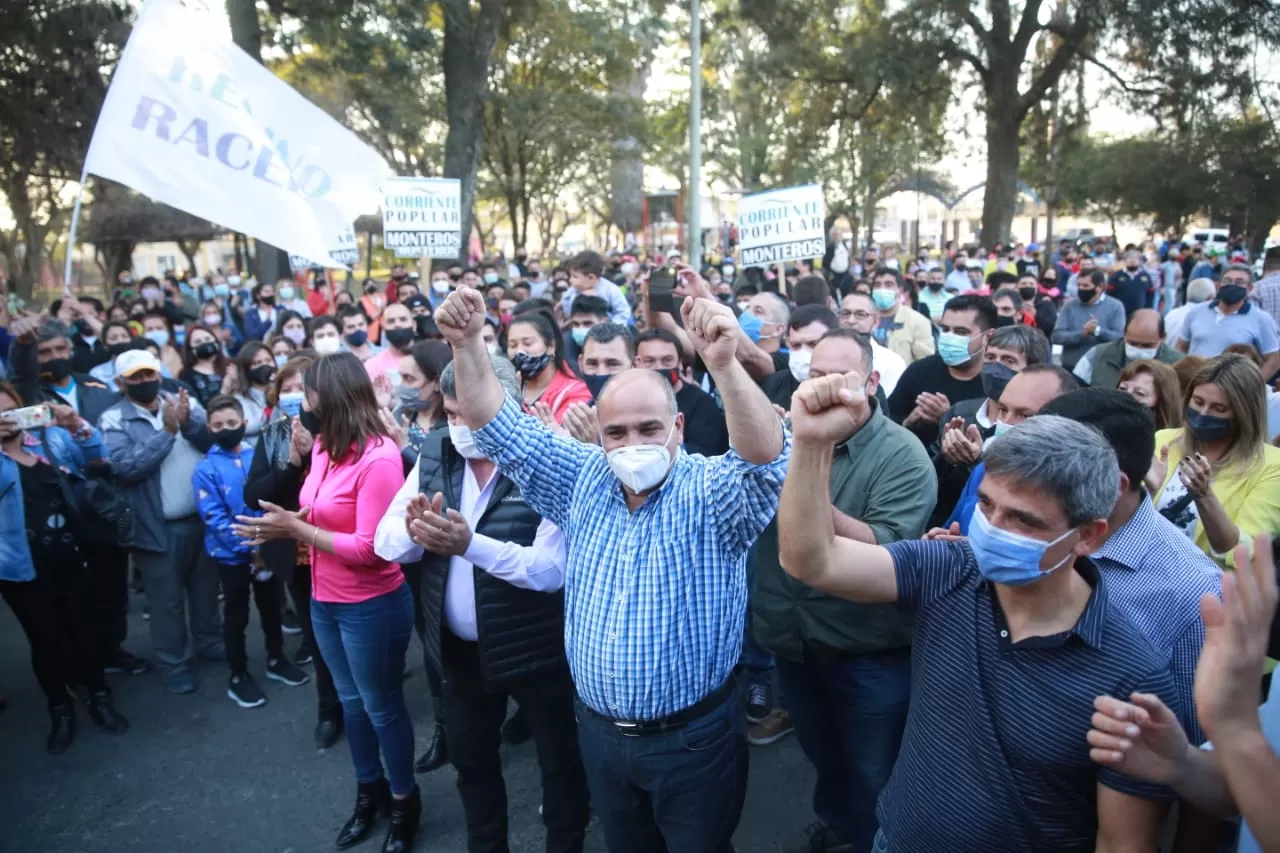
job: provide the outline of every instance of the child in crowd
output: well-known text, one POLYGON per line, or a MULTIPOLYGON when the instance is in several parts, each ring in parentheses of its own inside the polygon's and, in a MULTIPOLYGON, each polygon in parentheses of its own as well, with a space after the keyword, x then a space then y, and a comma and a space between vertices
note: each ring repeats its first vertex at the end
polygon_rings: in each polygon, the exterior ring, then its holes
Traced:
POLYGON ((278 583, 267 570, 254 567, 254 549, 232 532, 231 524, 235 516, 248 513, 242 493, 254 450, 243 442, 246 428, 242 404, 232 395, 218 395, 206 406, 209 430, 214 442, 205 459, 198 463, 192 480, 200 515, 205 527, 205 550, 217 564, 224 600, 224 638, 231 675, 227 695, 244 709, 265 705, 266 697, 247 670, 245 631, 248 624, 250 590, 252 589, 266 641, 266 677, 294 687, 309 682, 310 676, 284 656, 278 583))

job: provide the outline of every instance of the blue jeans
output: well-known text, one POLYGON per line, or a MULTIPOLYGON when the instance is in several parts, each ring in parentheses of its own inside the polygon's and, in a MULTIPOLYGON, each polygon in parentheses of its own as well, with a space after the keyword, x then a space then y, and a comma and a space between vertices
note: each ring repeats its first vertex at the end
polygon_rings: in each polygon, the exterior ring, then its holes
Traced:
POLYGON ((872 853, 889 853, 890 849, 887 839, 882 832, 877 831, 874 841, 874 845, 872 849, 872 853))
POLYGON ((878 826, 875 814, 876 799, 890 776, 900 748, 910 696, 910 658, 904 655, 850 656, 823 664, 808 657, 804 664, 778 658, 777 667, 783 703, 791 716, 800 746, 817 771, 812 804, 816 815, 856 851, 870 851, 878 826))
POLYGON ((392 592, 357 603, 311 602, 312 623, 317 646, 331 673, 343 710, 345 729, 358 782, 373 783, 384 776, 379 749, 386 765, 386 773, 393 795, 408 795, 416 785, 413 769, 414 735, 401 688, 406 651, 413 628, 413 602, 407 583, 392 592))
POLYGON ((678 731, 629 736, 578 702, 577 709, 578 737, 589 786, 592 811, 599 817, 609 853, 665 853, 669 851, 695 851, 699 853, 732 853, 731 839, 742 812, 747 780, 748 758, 743 721, 739 712, 736 690, 719 706, 678 731))

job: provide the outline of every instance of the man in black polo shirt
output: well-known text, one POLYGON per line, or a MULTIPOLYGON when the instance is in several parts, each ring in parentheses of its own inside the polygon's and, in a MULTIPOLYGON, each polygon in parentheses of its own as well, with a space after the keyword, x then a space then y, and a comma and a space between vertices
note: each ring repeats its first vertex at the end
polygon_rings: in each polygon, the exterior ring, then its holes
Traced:
POLYGON ((686 452, 712 456, 723 454, 729 450, 727 428, 724 414, 710 395, 694 385, 683 381, 679 342, 673 333, 660 328, 644 331, 636 337, 634 366, 658 371, 671 383, 675 394, 679 413, 684 415, 684 447, 686 452))
POLYGON ((867 404, 863 379, 854 373, 811 380, 797 391, 791 411, 794 445, 778 516, 781 564, 789 574, 810 587, 858 602, 896 602, 914 611, 913 697, 898 762, 879 802, 876 851, 971 853, 1139 851, 1156 849, 1170 791, 1091 764, 1085 740, 1097 695, 1126 697, 1136 690, 1158 695, 1183 718, 1187 712, 1173 684, 1168 661, 1110 599, 1097 567, 1086 557, 1102 542, 1121 481, 1115 453, 1096 430, 1050 414, 1031 418, 993 441, 984 454, 986 472, 968 541, 899 541, 884 547, 835 536, 827 495, 811 486, 830 478, 833 442, 861 420, 867 404))

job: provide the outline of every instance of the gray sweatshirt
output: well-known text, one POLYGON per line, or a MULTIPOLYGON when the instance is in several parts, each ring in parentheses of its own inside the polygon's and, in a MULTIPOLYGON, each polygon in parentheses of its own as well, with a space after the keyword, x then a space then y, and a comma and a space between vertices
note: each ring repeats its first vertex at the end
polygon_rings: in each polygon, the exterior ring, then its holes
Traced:
POLYGON ((1084 305, 1076 298, 1066 302, 1059 313, 1052 337, 1052 343, 1063 345, 1062 366, 1069 371, 1073 369, 1083 354, 1097 344, 1121 339, 1124 335, 1125 311, 1122 302, 1101 293, 1090 305, 1084 305), (1093 335, 1085 336, 1082 331, 1086 323, 1092 317, 1097 318, 1097 328, 1093 335))

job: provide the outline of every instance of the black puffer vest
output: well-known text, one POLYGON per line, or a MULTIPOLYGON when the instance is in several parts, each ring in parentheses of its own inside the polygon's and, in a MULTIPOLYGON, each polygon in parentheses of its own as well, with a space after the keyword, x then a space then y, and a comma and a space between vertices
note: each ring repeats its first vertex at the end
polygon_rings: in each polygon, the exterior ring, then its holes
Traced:
MULTIPOLYGON (((478 643, 484 681, 491 687, 566 665, 564 646, 564 591, 544 593, 521 589, 494 577, 476 565, 474 575, 478 643)), ((499 473, 488 505, 472 532, 525 547, 533 544, 541 518, 525 501, 518 486, 499 473)), ((420 491, 425 495, 444 494, 444 507, 457 508, 461 498, 466 461, 452 446, 446 429, 435 429, 422 442, 419 461, 420 491)), ((441 637, 445 629, 444 604, 450 557, 427 553, 422 562, 422 607, 426 622, 425 642, 431 661, 442 673, 441 637)))

